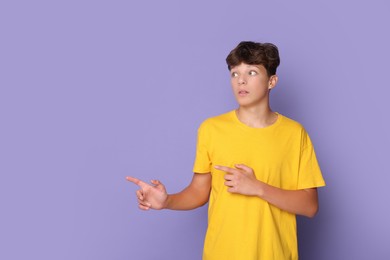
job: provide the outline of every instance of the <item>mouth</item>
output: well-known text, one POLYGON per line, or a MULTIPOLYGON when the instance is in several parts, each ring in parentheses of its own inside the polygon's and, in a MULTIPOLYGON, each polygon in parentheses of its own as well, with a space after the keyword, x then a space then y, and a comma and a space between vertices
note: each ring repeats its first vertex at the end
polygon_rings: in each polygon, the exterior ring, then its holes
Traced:
POLYGON ((249 94, 249 92, 245 90, 240 90, 239 92, 238 90, 238 95, 241 96, 245 96, 249 94))

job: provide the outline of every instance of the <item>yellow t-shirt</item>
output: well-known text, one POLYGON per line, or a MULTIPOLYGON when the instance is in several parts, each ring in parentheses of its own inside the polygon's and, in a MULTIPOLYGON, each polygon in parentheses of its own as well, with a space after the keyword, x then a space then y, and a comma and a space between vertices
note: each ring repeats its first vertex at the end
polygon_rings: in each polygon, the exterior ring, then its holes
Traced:
POLYGON ((209 200, 208 225, 204 247, 203 260, 271 260, 298 259, 298 255, 296 231, 296 219, 295 215, 282 210, 257 197, 229 193, 224 183, 224 173, 213 168, 215 164, 234 168, 234 164, 245 164, 253 169, 257 179, 276 187, 289 190, 293 190, 317 187, 325 185, 310 138, 303 127, 298 123, 278 113, 278 120, 272 125, 264 128, 252 128, 239 121, 234 110, 225 114, 205 120, 199 128, 196 158, 193 169, 195 173, 212 173, 212 187, 209 200))

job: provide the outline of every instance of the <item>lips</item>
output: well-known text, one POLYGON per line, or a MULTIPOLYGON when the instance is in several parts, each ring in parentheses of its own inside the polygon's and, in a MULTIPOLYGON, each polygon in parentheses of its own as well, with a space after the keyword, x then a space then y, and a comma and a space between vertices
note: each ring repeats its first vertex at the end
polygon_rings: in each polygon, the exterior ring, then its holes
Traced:
POLYGON ((249 94, 249 92, 245 90, 240 90, 239 92, 238 90, 238 95, 241 96, 245 96, 249 94))

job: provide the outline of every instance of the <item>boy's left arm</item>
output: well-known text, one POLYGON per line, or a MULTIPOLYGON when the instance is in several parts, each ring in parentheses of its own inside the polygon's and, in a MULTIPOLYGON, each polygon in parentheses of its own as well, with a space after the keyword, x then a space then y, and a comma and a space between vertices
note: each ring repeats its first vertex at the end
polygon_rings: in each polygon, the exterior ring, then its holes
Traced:
POLYGON ((226 172, 225 177, 225 185, 228 186, 228 192, 251 196, 257 196, 275 206, 290 213, 301 215, 308 217, 314 217, 318 210, 318 198, 317 189, 313 188, 298 190, 286 190, 269 185, 256 179, 252 168, 242 164, 238 164, 233 168, 222 166, 215 166, 216 169, 226 172))

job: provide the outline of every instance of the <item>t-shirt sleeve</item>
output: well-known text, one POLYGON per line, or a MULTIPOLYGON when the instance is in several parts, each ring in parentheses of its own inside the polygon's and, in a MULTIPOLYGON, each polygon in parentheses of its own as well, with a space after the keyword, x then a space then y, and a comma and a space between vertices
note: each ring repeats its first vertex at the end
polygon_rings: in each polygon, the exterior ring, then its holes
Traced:
POLYGON ((325 186, 325 182, 322 175, 316 156, 314 149, 309 136, 305 130, 303 130, 301 142, 301 150, 299 166, 298 179, 298 189, 302 189, 318 187, 325 186))
POLYGON ((193 170, 194 173, 210 173, 211 171, 211 160, 209 154, 209 150, 210 140, 209 136, 210 134, 208 130, 207 132, 207 126, 205 122, 201 124, 201 125, 198 129, 197 143, 195 160, 193 170))

